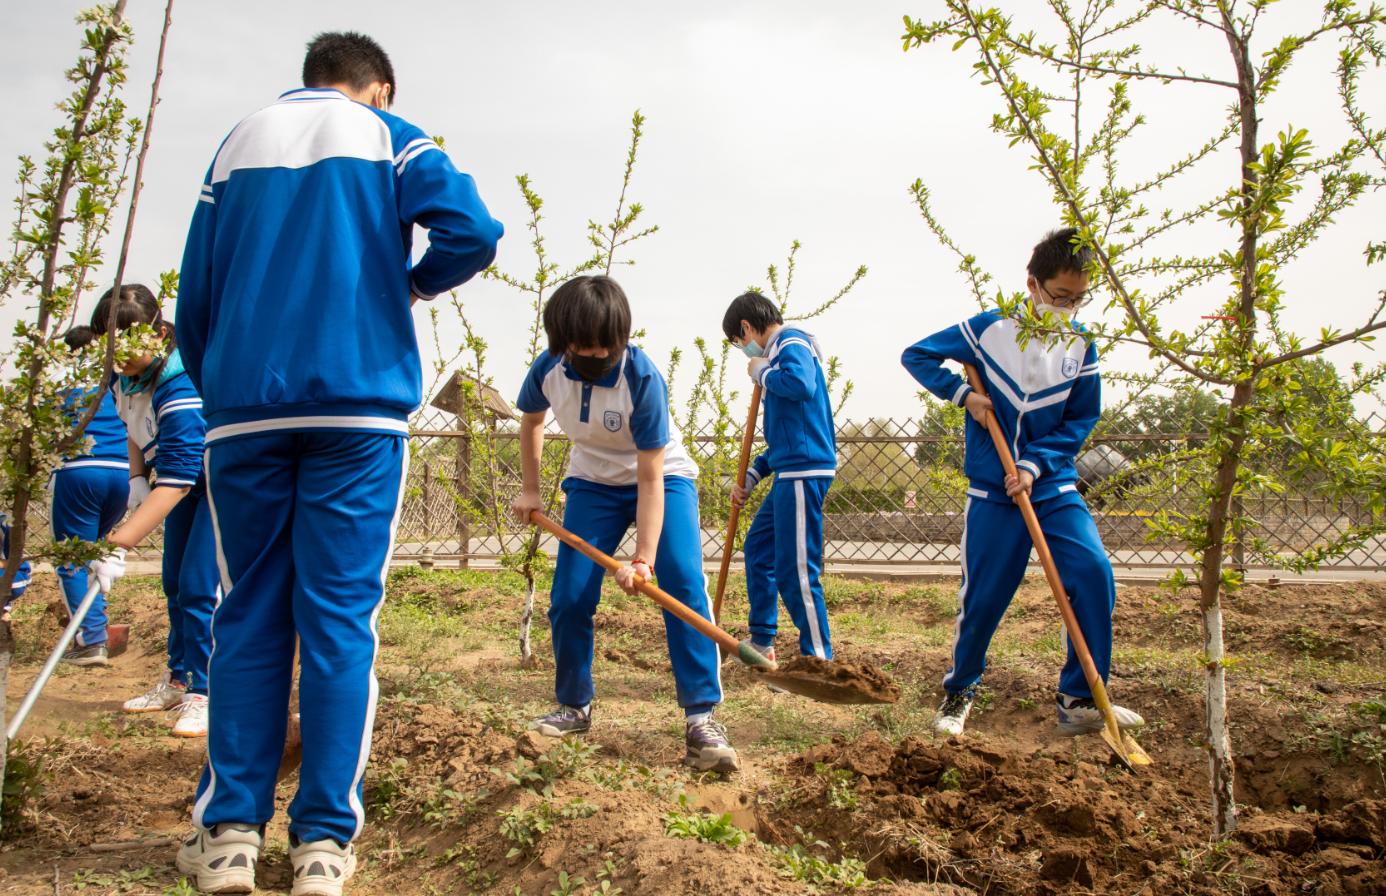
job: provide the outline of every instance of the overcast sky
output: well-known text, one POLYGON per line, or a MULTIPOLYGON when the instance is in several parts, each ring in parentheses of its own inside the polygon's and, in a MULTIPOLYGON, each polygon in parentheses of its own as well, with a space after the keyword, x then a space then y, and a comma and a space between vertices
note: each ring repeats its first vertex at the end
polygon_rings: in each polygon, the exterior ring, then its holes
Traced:
MULTIPOLYGON (((939 2, 808 2, 671 4, 640 2, 473 2, 195 3, 178 3, 128 278, 149 278, 180 262, 183 239, 204 172, 221 138, 241 118, 298 84, 304 42, 321 30, 356 29, 373 35, 391 55, 399 83, 395 112, 445 139, 454 162, 474 176, 490 209, 507 227, 497 264, 522 277, 533 268, 524 207, 513 178, 527 172, 544 200, 546 246, 562 265, 585 257, 585 221, 608 219, 614 207, 633 109, 649 118, 631 193, 660 232, 633 248, 637 266, 618 272, 656 360, 699 335, 718 341, 726 302, 748 285, 765 283, 765 266, 782 261, 792 239, 802 241, 792 309, 806 310, 836 290, 861 263, 871 271, 844 305, 809 325, 858 385, 847 416, 913 416, 916 388, 897 362, 904 346, 976 311, 952 257, 938 246, 914 207, 907 187, 920 176, 933 188, 937 211, 960 242, 1011 288, 1022 288, 1029 248, 1057 217, 1024 154, 988 129, 997 94, 971 76, 968 58, 940 46, 901 52, 902 15, 936 16, 939 2)), ((7 125, 0 133, 0 180, 11 199, 16 154, 36 153, 57 119, 53 104, 68 90, 61 75, 77 54, 76 2, 49 0, 16 8, 0 41, 0 77, 8 85, 7 125)), ((1290 321, 1304 331, 1358 323, 1386 278, 1363 269, 1361 252, 1368 238, 1381 239, 1385 208, 1379 195, 1348 216, 1304 266, 1286 273, 1290 321)), ((1128 170, 1180 156, 1218 123, 1231 93, 1176 85, 1149 87, 1136 94, 1151 123, 1128 170)), ((492 370, 502 391, 513 396, 524 371, 528 299, 479 278, 461 290, 475 325, 492 343, 492 370)), ((1302 60, 1262 123, 1267 138, 1290 121, 1326 138, 1342 136, 1332 113, 1331 44, 1302 60)), ((140 111, 146 106, 163 2, 130 0, 136 36, 126 101, 140 111)), ((1226 49, 1213 36, 1160 26, 1144 37, 1176 63, 1227 77, 1226 49)), ((1225 185, 1236 158, 1227 153, 1203 166, 1200 185, 1225 185)), ((1383 81, 1379 73, 1364 85, 1364 107, 1382 109, 1383 81)), ((1297 0, 1266 19, 1311 15, 1317 3, 1297 0)), ((1190 297, 1183 315, 1190 320, 1212 309, 1209 295, 1190 297)), ((1107 358, 1108 366, 1138 366, 1141 354, 1127 349, 1107 358)), ((1331 357, 1340 362, 1374 358, 1370 349, 1346 349, 1331 357)), ((1018 15, 1040 10, 1035 0, 1005 0, 1018 15)), ((1179 205, 1199 195, 1196 183, 1166 198, 1179 205)), ((13 299, 0 313, 6 333, 20 304, 13 299)), ((431 355, 424 310, 420 309, 421 342, 431 355)), ((449 320, 443 340, 454 342, 459 328, 449 320)))

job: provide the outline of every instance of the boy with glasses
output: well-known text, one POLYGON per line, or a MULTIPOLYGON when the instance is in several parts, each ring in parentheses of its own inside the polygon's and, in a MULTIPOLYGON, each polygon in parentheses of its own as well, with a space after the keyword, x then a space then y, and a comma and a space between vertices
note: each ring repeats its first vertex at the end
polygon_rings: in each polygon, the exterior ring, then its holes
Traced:
MULTIPOLYGON (((945 698, 932 726, 941 735, 961 734, 984 669, 987 647, 1025 572, 1033 543, 1013 498, 1023 492, 1029 495, 1099 672, 1106 682, 1110 667, 1115 586, 1111 566, 1092 517, 1077 489, 1075 458, 1100 417, 1101 401, 1096 351, 1072 316, 1088 297, 1091 250, 1078 244, 1076 229, 1051 231, 1034 249, 1028 267, 1027 289, 1034 314, 1054 322, 1061 332, 1021 343, 1019 321, 988 310, 906 348, 901 363, 931 394, 967 409, 965 471, 969 481, 961 546, 962 579, 951 667, 943 680, 945 698), (994 413, 1016 459, 1017 476, 1006 475, 984 424, 987 411, 994 413), (942 366, 947 359, 974 365, 992 398, 975 393, 964 378, 942 366)), ((1072 735, 1098 731, 1104 725, 1073 649, 1065 637, 1066 658, 1056 697, 1059 732, 1072 735)), ((1114 705, 1118 724, 1124 729, 1145 724, 1137 713, 1114 705)))

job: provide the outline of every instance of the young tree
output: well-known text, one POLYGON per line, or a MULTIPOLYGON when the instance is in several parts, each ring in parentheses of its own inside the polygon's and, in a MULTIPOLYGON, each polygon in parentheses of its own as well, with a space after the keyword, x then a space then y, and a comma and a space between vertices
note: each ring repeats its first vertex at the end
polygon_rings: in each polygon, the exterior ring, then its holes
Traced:
MULTIPOLYGON (((0 605, 8 604, 15 575, 24 557, 82 564, 104 552, 104 546, 71 541, 33 550, 29 543, 29 510, 63 457, 83 447, 83 431, 100 404, 100 392, 80 414, 75 427, 62 398, 70 390, 106 382, 117 359, 134 350, 151 334, 138 332, 117 344, 114 334, 75 360, 60 340, 103 258, 101 243, 110 231, 113 213, 126 185, 130 162, 137 157, 134 186, 115 275, 115 288, 120 285, 132 233, 140 179, 147 153, 173 2, 168 0, 148 113, 144 121, 128 116, 118 93, 126 78, 126 56, 133 34, 124 16, 125 0, 85 10, 76 19, 83 28, 81 55, 67 74, 74 91, 58 106, 64 117, 45 146, 48 155, 41 164, 21 155, 11 251, 0 265, 0 304, 20 296, 31 300, 33 317, 15 324, 12 347, 0 366, 15 373, 0 389, 0 444, 4 458, 0 474, 0 496, 12 526, 12 550, 0 579, 0 605)), ((0 710, 13 646, 8 618, 0 622, 0 710)))
MULTIPOLYGON (((1327 493, 1368 495, 1371 515, 1285 564, 1300 565, 1328 558, 1383 530, 1383 458, 1341 414, 1311 407, 1295 376, 1296 364, 1343 344, 1365 342, 1386 325, 1386 291, 1355 298, 1358 319, 1303 335, 1290 328, 1282 274, 1350 208, 1373 196, 1386 182, 1386 133, 1374 125, 1360 86, 1365 71, 1384 62, 1382 7, 1348 0, 1327 0, 1316 23, 1295 31, 1290 10, 1269 0, 1048 0, 1046 12, 1023 24, 972 0, 940 0, 946 16, 933 22, 905 18, 905 49, 941 42, 970 55, 975 73, 997 92, 1001 110, 993 117, 992 130, 1024 148, 1064 216, 1095 254, 1094 278, 1118 324, 1089 324, 1098 341, 1138 343, 1158 366, 1149 383, 1169 371, 1219 396, 1206 441, 1188 448, 1192 455, 1181 470, 1199 496, 1196 514, 1156 516, 1153 528, 1186 543, 1197 561, 1207 680, 1205 731, 1212 781, 1214 830, 1220 837, 1235 828, 1234 769, 1226 711, 1226 665, 1220 595, 1240 585, 1240 574, 1227 566, 1228 550, 1245 537, 1253 522, 1237 511, 1242 496, 1252 490, 1278 489, 1289 470, 1266 467, 1262 459, 1285 455, 1301 476, 1313 468, 1327 493), (1343 127, 1318 145, 1268 102, 1312 45, 1337 41, 1333 94, 1315 96, 1316 106, 1341 110, 1343 127), (1229 110, 1211 133, 1190 136, 1183 128, 1160 133, 1161 147, 1176 147, 1168 164, 1129 177, 1135 137, 1148 126, 1136 103, 1153 88, 1178 94, 1182 108, 1229 110), (1205 74, 1177 64, 1208 33, 1227 49, 1205 74), (1141 46, 1153 25, 1174 30, 1157 55, 1141 46), (1211 194, 1194 186, 1211 172, 1219 172, 1224 186, 1211 194), (1182 192, 1196 197, 1178 208, 1162 205, 1182 192), (1193 318, 1191 304, 1203 313, 1196 327, 1176 323, 1193 318), (1192 256, 1180 247, 1209 246, 1192 256)), ((933 213, 925 184, 916 182, 913 192, 932 231, 957 257, 979 300, 991 278, 954 243, 933 213)), ((1384 367, 1357 365, 1341 386, 1351 398, 1375 392, 1384 367)), ((1025 330, 1037 339, 1052 331, 1024 311, 1022 296, 1002 297, 1003 307, 1026 318, 1025 330)), ((1367 266, 1386 258, 1386 242, 1377 237, 1365 247, 1367 266)))
MULTIPOLYGON (((524 577, 526 596, 521 618, 519 642, 522 666, 533 663, 530 633, 537 583, 547 569, 548 558, 541 550, 541 531, 513 520, 509 505, 518 489, 518 457, 514 432, 499 432, 485 410, 482 390, 493 385, 487 362, 490 342, 473 328, 455 292, 449 299, 464 328, 464 340, 453 357, 438 364, 440 375, 460 361, 458 428, 471 438, 473 472, 454 498, 459 512, 497 538, 503 566, 524 577)), ((482 276, 503 283, 528 297, 532 314, 524 356, 526 369, 546 348, 541 314, 550 290, 577 275, 592 273, 610 274, 614 266, 635 264, 621 254, 630 245, 657 232, 658 226, 642 226, 643 205, 627 200, 646 118, 637 110, 631 119, 631 134, 615 211, 608 222, 587 221, 587 240, 593 254, 565 268, 549 256, 541 228, 543 201, 525 173, 515 178, 531 215, 527 224, 536 265, 530 275, 519 276, 491 267, 482 276)), ((547 439, 541 466, 541 491, 548 514, 553 514, 559 501, 568 458, 567 440, 547 439)), ((452 487, 444 476, 439 484, 452 487)))
MULTIPOLYGON (((692 342, 697 361, 694 380, 681 415, 673 405, 674 383, 683 361, 683 349, 673 349, 666 375, 670 390, 671 416, 678 422, 687 451, 699 464, 700 511, 704 526, 726 526, 730 511, 729 491, 737 470, 742 434, 747 415, 739 401, 744 392, 732 384, 744 382, 744 360, 738 353, 733 360, 730 345, 724 341, 715 352, 702 336, 692 342)), ((754 284, 747 288, 771 296, 788 325, 816 319, 839 305, 868 273, 866 265, 859 266, 842 286, 802 314, 793 313, 791 306, 800 242, 792 241, 783 268, 770 264, 766 270, 768 289, 754 284)), ((838 357, 829 356, 825 372, 836 418, 852 393, 854 382, 844 379, 838 357)), ((760 499, 754 496, 739 516, 738 533, 743 536, 753 518, 760 499)))

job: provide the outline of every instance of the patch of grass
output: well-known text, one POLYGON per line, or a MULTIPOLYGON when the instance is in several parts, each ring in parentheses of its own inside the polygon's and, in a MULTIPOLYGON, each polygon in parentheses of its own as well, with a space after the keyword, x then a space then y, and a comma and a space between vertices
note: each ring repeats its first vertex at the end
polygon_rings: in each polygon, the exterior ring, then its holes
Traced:
POLYGON ((813 887, 825 886, 843 890, 852 890, 871 886, 872 882, 866 877, 866 864, 861 860, 847 855, 835 862, 814 854, 811 849, 829 850, 828 844, 804 832, 796 825, 795 830, 809 846, 797 843, 784 847, 771 846, 767 848, 772 862, 782 876, 794 879, 813 887))
POLYGON ((787 751, 799 751, 821 740, 821 733, 814 726, 809 724, 805 715, 793 708, 793 704, 787 700, 773 700, 769 706, 760 712, 760 720, 764 725, 764 729, 756 742, 756 746, 771 747, 787 751))
POLYGON ((865 637, 879 638, 888 634, 892 627, 890 619, 881 614, 855 611, 846 611, 833 616, 832 623, 834 631, 844 630, 865 637))
MULTIPOLYGON (((730 814, 712 815, 699 812, 678 811, 667 813, 664 819, 666 836, 683 839, 693 839, 734 849, 751 839, 750 834, 732 824, 730 814)), ((680 805, 685 811, 688 805, 686 797, 680 797, 680 805)))
POLYGON ((549 896, 571 896, 587 883, 583 876, 570 876, 565 870, 560 870, 556 887, 550 891, 549 896))
POLYGON ((1306 625, 1300 624, 1282 636, 1283 642, 1300 653, 1326 658, 1333 657, 1341 657, 1348 646, 1342 639, 1327 633, 1322 633, 1306 625))
POLYGON ((961 772, 956 768, 950 766, 944 770, 940 776, 937 786, 939 790, 960 790, 963 782, 961 772))
POLYGON ((438 829, 468 825, 480 812, 480 803, 484 802, 490 795, 484 788, 464 794, 447 787, 440 783, 431 795, 423 800, 420 807, 423 820, 431 826, 438 829))
POLYGON ((814 764, 815 774, 824 781, 827 789, 826 795, 829 806, 835 809, 851 811, 858 807, 859 801, 856 789, 856 777, 852 770, 837 768, 822 762, 814 764))
POLYGON ((539 841, 557 822, 560 818, 573 819, 589 817, 597 812, 597 807, 580 799, 573 799, 559 808, 547 800, 542 800, 530 808, 517 807, 499 811, 500 821, 499 831, 503 838, 513 844, 507 855, 508 859, 530 852, 539 841))
POLYGON ((589 763, 600 748, 579 738, 561 738, 556 745, 533 761, 520 757, 515 758, 511 771, 506 774, 506 779, 516 786, 550 798, 553 794, 553 786, 556 781, 572 776, 589 763))
POLYGON ((5 768, 3 792, 0 796, 0 824, 7 839, 21 829, 23 820, 31 807, 42 797, 47 779, 42 751, 28 741, 17 740, 10 743, 5 768))

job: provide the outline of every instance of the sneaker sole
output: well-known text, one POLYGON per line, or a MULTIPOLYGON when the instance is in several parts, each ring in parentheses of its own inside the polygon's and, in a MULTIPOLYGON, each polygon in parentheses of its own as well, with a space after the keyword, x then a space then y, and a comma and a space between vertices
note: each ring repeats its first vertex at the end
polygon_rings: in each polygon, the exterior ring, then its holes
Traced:
POLYGON ((739 758, 733 751, 730 755, 726 754, 706 758, 692 754, 685 755, 684 764, 699 771, 710 771, 727 773, 740 771, 739 758))
POLYGON ((176 861, 177 868, 182 873, 192 878, 198 890, 205 893, 224 894, 238 894, 253 893, 255 889, 254 873, 241 868, 216 871, 203 869, 198 862, 185 861, 180 851, 176 861))
POLYGON ((318 877, 307 879, 295 879, 291 891, 291 896, 341 896, 345 882, 352 877, 357 866, 356 858, 354 852, 348 858, 342 876, 335 880, 318 877))
POLYGON ((67 665, 78 667, 86 667, 95 666, 104 667, 109 665, 108 659, 102 658, 68 659, 65 658, 60 661, 67 665))
POLYGON ((564 731, 552 726, 544 724, 536 724, 530 729, 546 737, 559 738, 567 736, 586 734, 590 730, 590 726, 579 729, 573 729, 564 731))

